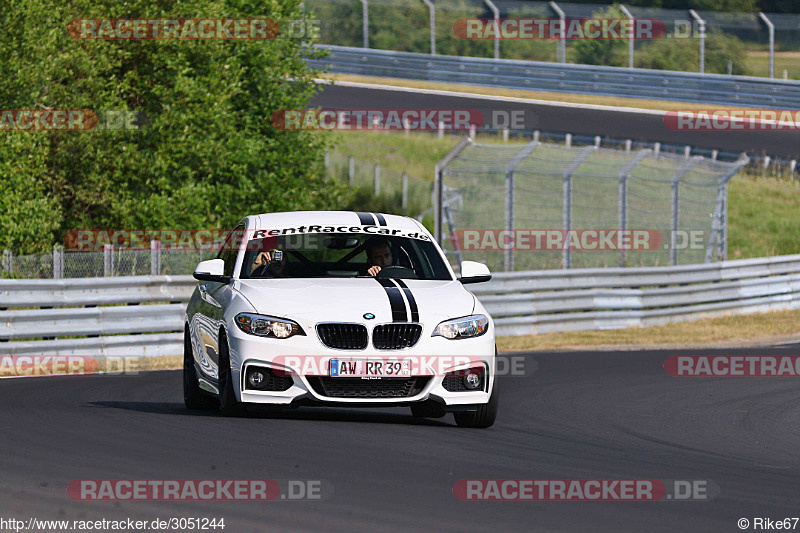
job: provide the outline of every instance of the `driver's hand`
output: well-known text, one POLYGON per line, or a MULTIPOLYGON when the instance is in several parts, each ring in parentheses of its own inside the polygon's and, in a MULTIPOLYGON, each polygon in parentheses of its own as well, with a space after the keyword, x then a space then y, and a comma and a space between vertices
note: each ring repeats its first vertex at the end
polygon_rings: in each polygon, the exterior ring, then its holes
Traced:
POLYGON ((263 265, 269 264, 272 259, 272 255, 271 252, 260 252, 256 258, 252 266, 251 271, 252 272, 263 265))
POLYGON ((367 274, 371 276, 375 276, 378 274, 377 273, 381 271, 381 267, 379 266, 372 266, 367 270, 367 274))

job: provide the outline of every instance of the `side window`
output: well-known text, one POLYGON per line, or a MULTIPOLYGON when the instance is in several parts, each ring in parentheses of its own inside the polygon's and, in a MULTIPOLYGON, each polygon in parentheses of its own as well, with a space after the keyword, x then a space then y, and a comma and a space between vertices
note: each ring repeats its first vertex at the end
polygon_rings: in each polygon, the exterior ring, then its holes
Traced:
POLYGON ((235 266, 236 260, 241 242, 244 235, 244 226, 240 225, 235 228, 227 237, 217 256, 218 259, 222 259, 225 263, 224 270, 224 275, 232 277, 235 266))

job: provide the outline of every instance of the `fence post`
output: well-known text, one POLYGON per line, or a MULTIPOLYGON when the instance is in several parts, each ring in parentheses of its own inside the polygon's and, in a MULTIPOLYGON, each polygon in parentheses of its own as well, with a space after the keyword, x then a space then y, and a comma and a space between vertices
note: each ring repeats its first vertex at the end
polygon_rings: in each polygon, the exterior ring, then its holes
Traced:
POLYGON ((440 120, 438 124, 438 138, 440 138, 440 139, 444 137, 445 130, 444 125, 444 121, 440 120))
POLYGON ((447 167, 464 149, 472 143, 468 137, 464 137, 450 152, 435 165, 434 172, 433 202, 434 216, 434 237, 439 244, 443 244, 443 219, 444 215, 443 204, 443 194, 444 190, 443 175, 447 167))
MULTIPOLYGON (((565 167, 563 178, 563 215, 564 243, 568 242, 572 219, 572 175, 591 153, 597 149, 595 146, 588 146, 581 149, 577 156, 565 167)), ((564 245, 562 256, 563 263, 562 268, 567 269, 571 267, 571 251, 567 245, 564 245)))
POLYGON ((565 136, 565 147, 567 148, 571 148, 572 144, 572 134, 570 133, 566 133, 565 136))
POLYGON ((533 134, 533 139, 531 139, 535 142, 539 142, 540 135, 540 131, 539 130, 535 130, 533 134))
POLYGON ((594 145, 599 148, 601 143, 601 137, 599 136, 595 136, 594 141, 594 145))
POLYGON ((635 24, 633 15, 630 12, 625 6, 620 4, 619 8, 628 19, 630 23, 631 31, 631 35, 628 40, 628 68, 634 68, 634 42, 635 24))
POLYGON ((770 20, 763 12, 759 12, 759 16, 763 22, 767 25, 769 34, 769 77, 772 78, 774 77, 774 52, 775 30, 775 26, 770 20))
POLYGON ((549 4, 552 9, 556 12, 560 20, 561 30, 558 43, 558 61, 561 63, 566 63, 566 51, 565 47, 566 43, 565 39, 566 31, 565 13, 554 1, 550 1, 549 4))
POLYGON ((104 244, 103 248, 104 256, 104 277, 109 277, 113 275, 114 269, 114 253, 113 255, 114 248, 112 244, 104 244))
MULTIPOLYGON (((653 151, 650 149, 644 149, 638 151, 634 158, 625 164, 620 171, 618 189, 618 228, 620 232, 627 230, 628 208, 627 194, 628 190, 627 183, 629 176, 638 164, 653 151)), ((619 253, 619 258, 618 263, 620 267, 625 266, 626 256, 626 250, 621 247, 619 253)))
POLYGON ((378 197, 380 190, 380 168, 379 164, 375 164, 374 167, 374 195, 378 197))
POLYGON ((326 171, 329 169, 330 161, 330 156, 329 152, 326 152, 324 156, 324 167, 326 171))
POLYGON ((509 129, 507 128, 503 128, 502 133, 502 138, 504 142, 507 142, 509 139, 509 129))
POLYGON ((695 156, 685 163, 680 170, 673 175, 671 182, 672 195, 671 204, 671 225, 670 248, 670 264, 675 267, 678 263, 677 233, 679 228, 680 211, 679 200, 679 186, 680 182, 691 170, 691 169, 703 159, 701 156, 695 156))
POLYGON ((363 48, 369 48, 369 15, 368 4, 367 0, 361 0, 362 6, 362 24, 363 44, 363 48))
POLYGON ((490 9, 493 12, 495 37, 494 40, 494 58, 499 59, 500 28, 499 17, 499 10, 491 0, 483 0, 484 2, 490 9))
POLYGON ((353 187, 354 181, 354 171, 355 161, 353 156, 349 156, 348 159, 348 169, 349 185, 353 187))
MULTIPOLYGON (((519 164, 540 144, 538 141, 532 141, 524 146, 506 165, 505 170, 505 228, 506 232, 511 232, 513 242, 517 242, 513 234, 514 226, 514 195, 515 191, 514 182, 514 173, 519 164)), ((514 265, 513 246, 504 250, 504 271, 514 271, 514 265)))
POLYGON ((3 252, 2 262, 3 264, 3 268, 10 276, 13 272, 13 252, 9 249, 4 249, 3 252))
POLYGON ((403 172, 402 175, 402 199, 401 206, 404 211, 407 209, 408 203, 408 177, 407 173, 403 172))
POLYGON ((160 275, 161 271, 161 242, 157 240, 151 240, 150 245, 151 255, 151 259, 150 272, 152 276, 160 275))
POLYGON ((632 141, 631 139, 627 139, 625 142, 625 155, 630 154, 632 147, 632 141))
POLYGON ((435 8, 433 3, 429 0, 423 0, 426 5, 428 6, 429 10, 430 34, 430 43, 431 55, 436 55, 435 20, 435 8))
POLYGON ((60 279, 64 277, 63 275, 64 265, 63 266, 64 259, 63 252, 63 248, 58 245, 54 245, 53 250, 53 279, 60 279))
POLYGON ((653 147, 654 157, 658 158, 660 154, 661 144, 660 142, 655 142, 653 147))
POLYGON ((690 8, 689 12, 691 16, 695 19, 699 26, 699 71, 701 74, 704 73, 705 60, 705 48, 706 26, 706 22, 699 16, 695 10, 691 9, 690 8))

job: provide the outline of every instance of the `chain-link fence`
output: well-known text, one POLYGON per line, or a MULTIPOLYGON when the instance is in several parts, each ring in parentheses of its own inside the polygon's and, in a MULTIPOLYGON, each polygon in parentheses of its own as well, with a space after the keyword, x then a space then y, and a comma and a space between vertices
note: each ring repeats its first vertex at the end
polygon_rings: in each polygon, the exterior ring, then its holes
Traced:
POLYGON ((161 249, 154 245, 152 250, 118 248, 108 245, 104 250, 92 251, 65 250, 60 246, 54 247, 53 252, 47 253, 14 256, 11 250, 4 250, 0 267, 0 276, 32 279, 99 277, 149 275, 182 275, 191 274, 199 262, 216 256, 217 250, 181 250, 161 249))
POLYGON ((664 50, 649 54, 646 49, 656 38, 691 47, 696 59, 691 71, 742 74, 800 79, 800 62, 774 55, 776 48, 785 51, 800 50, 800 14, 716 12, 597 4, 510 0, 306 0, 305 7, 320 24, 320 43, 336 45, 449 55, 582 63, 583 59, 573 39, 466 39, 458 37, 454 29, 463 19, 543 19, 560 20, 570 29, 571 20, 594 18, 650 19, 657 28, 652 39, 640 39, 632 42, 619 38, 610 64, 648 68, 664 68, 664 50), (749 58, 746 64, 719 51, 732 45, 727 41, 718 39, 719 35, 736 37, 747 44, 747 48, 763 54, 749 58))
POLYGON ((693 264, 725 259, 727 241, 727 182, 748 162, 745 156, 733 163, 696 156, 669 154, 648 148, 637 150, 617 150, 587 146, 572 146, 533 141, 526 144, 478 144, 466 137, 437 167, 436 237, 456 261, 464 259, 484 262, 493 270, 523 270, 564 268, 693 264))
POLYGON ((377 164, 362 161, 337 151, 331 151, 326 156, 326 167, 329 177, 342 181, 360 189, 365 194, 373 197, 375 206, 372 210, 391 212, 416 217, 430 210, 432 206, 431 200, 432 182, 411 176, 404 172, 377 164))

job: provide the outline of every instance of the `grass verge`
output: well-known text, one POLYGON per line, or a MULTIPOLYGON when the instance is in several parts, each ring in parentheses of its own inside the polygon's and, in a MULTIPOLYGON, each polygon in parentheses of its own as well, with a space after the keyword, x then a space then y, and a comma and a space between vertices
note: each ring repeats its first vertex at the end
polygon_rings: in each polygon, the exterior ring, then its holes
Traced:
POLYGON ((652 347, 685 348, 751 346, 793 341, 800 341, 800 310, 792 310, 740 315, 729 315, 643 328, 637 327, 613 330, 566 332, 514 337, 498 337, 497 344, 500 352, 605 349, 631 349, 652 347))

